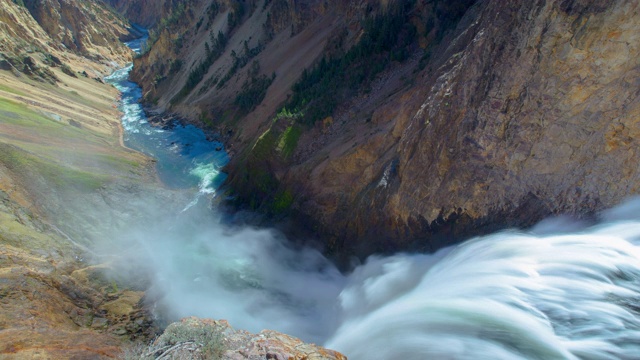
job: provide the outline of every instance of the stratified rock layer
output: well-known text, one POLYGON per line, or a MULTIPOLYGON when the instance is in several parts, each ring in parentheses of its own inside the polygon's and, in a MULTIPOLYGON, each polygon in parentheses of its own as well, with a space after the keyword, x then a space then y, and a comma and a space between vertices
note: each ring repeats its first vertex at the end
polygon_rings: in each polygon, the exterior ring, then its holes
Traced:
POLYGON ((102 3, 55 0, 26 0, 18 2, 10 0, 0 0, 0 47, 3 57, 22 57, 28 54, 40 53, 54 56, 55 67, 66 63, 76 70, 73 62, 79 61, 74 55, 80 55, 87 64, 83 64, 86 69, 97 69, 105 76, 104 68, 122 66, 131 59, 132 52, 119 40, 128 36, 127 21, 106 9, 102 3))

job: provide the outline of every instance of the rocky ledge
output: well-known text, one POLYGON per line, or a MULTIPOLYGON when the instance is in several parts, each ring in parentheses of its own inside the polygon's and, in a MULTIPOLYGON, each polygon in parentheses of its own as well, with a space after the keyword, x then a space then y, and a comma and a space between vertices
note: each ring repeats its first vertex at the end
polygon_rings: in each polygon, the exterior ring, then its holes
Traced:
POLYGON ((189 317, 168 326, 163 334, 150 346, 131 349, 125 354, 125 358, 132 359, 203 359, 254 360, 263 359, 286 360, 346 360, 347 357, 338 352, 315 345, 305 343, 299 339, 271 330, 264 330, 257 334, 253 334, 246 331, 233 329, 226 320, 214 320, 189 317))

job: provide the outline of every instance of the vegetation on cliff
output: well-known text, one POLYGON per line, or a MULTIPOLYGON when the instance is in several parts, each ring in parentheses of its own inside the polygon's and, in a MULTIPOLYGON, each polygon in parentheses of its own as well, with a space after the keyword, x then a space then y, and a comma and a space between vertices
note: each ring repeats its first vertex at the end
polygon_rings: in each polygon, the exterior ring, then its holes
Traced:
MULTIPOLYGON (((367 17, 363 22, 362 34, 359 41, 344 53, 340 54, 330 54, 323 56, 319 63, 310 70, 305 69, 300 78, 292 87, 292 95, 285 106, 303 114, 298 120, 309 125, 334 114, 337 105, 354 92, 367 91, 374 78, 388 66, 391 61, 403 61, 407 58, 416 37, 416 28, 410 21, 413 3, 409 2, 392 2, 384 11, 367 17)), ((344 42, 342 38, 337 42, 344 42)))
POLYGON ((637 48, 629 30, 638 24, 630 17, 636 5, 618 1, 606 7, 598 0, 516 3, 462 1, 313 1, 303 4, 285 1, 246 2, 242 16, 229 16, 231 7, 223 4, 214 20, 205 16, 209 0, 195 4, 191 22, 176 29, 186 45, 175 58, 183 60, 181 70, 159 86, 150 85, 169 42, 158 42, 150 56, 137 62, 136 79, 145 87, 147 98, 161 110, 169 110, 222 133, 235 154, 229 167, 231 185, 236 192, 236 200, 269 213, 291 212, 311 221, 313 229, 329 235, 340 251, 366 253, 409 247, 430 251, 461 237, 505 226, 524 226, 551 213, 585 214, 614 204, 639 187, 620 159, 631 159, 635 150, 633 119, 636 100, 622 84, 633 74, 632 64, 637 48), (235 30, 228 34, 226 51, 210 64, 187 97, 171 102, 204 57, 205 31, 228 30, 229 19, 235 30), (259 63, 260 71, 253 82, 249 71, 236 71, 246 48, 261 50, 243 63, 259 63), (608 106, 596 100, 608 93, 621 94, 608 106), (557 163, 572 174, 564 177, 557 163), (584 169, 599 168, 598 175, 584 169), (601 174, 624 174, 613 178, 601 174))

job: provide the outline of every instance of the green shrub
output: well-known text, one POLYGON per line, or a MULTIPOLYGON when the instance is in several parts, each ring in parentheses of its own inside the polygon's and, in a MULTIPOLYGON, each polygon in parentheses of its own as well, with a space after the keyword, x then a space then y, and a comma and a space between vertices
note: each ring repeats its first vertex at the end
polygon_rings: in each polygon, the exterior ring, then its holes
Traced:
POLYGON ((292 155, 294 151, 297 146, 298 141, 302 133, 302 129, 298 126, 294 125, 288 127, 283 133, 280 138, 278 144, 277 149, 281 154, 284 159, 288 158, 292 155))
POLYGON ((365 19, 363 25, 364 31, 360 41, 342 56, 322 58, 318 64, 311 70, 305 70, 296 84, 292 87, 293 95, 285 106, 294 109, 298 109, 305 114, 301 120, 309 125, 332 114, 338 104, 339 100, 359 89, 364 85, 370 83, 376 75, 383 71, 391 61, 404 61, 408 56, 408 48, 414 41, 416 34, 416 30, 409 20, 410 2, 397 1, 390 4, 387 11, 365 19))
POLYGON ((293 195, 288 190, 284 190, 276 195, 273 201, 272 206, 272 213, 279 214, 287 211, 290 209, 294 199, 293 195))

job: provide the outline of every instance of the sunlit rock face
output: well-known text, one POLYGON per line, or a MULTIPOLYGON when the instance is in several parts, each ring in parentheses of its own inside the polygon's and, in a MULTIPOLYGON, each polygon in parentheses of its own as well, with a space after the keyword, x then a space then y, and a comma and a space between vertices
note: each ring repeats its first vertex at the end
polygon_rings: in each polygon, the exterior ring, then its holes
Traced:
POLYGON ((48 0, 38 1, 34 0, 16 1, 3 0, 0 15, 3 23, 2 28, 4 36, 0 40, 3 53, 7 56, 13 55, 20 56, 25 52, 32 53, 36 52, 50 53, 62 58, 63 63, 69 62, 65 52, 83 56, 97 62, 107 64, 114 62, 121 64, 131 60, 131 52, 119 40, 128 36, 127 21, 108 10, 102 3, 84 2, 73 2, 58 0, 48 0))
POLYGON ((371 124, 355 121, 339 130, 366 136, 345 136, 322 147, 330 156, 311 158, 287 173, 284 180, 303 188, 299 210, 322 223, 328 231, 349 239, 343 246, 358 253, 397 248, 435 249, 461 236, 507 226, 526 226, 551 213, 563 212, 584 214, 610 206, 638 190, 638 172, 636 166, 638 145, 637 136, 640 105, 634 80, 637 76, 638 36, 637 2, 617 2, 605 8, 591 1, 569 6, 567 2, 535 2, 507 5, 499 1, 478 3, 468 11, 452 37, 433 52, 433 58, 408 89, 388 101, 375 104, 371 124), (367 241, 390 238, 394 241, 373 243, 367 241))
POLYGON ((496 1, 472 9, 458 36, 448 44, 434 70, 421 79, 422 84, 407 96, 413 107, 397 102, 394 107, 411 109, 400 111, 394 125, 398 142, 393 148, 397 162, 397 174, 384 189, 370 192, 377 197, 385 196, 382 219, 398 219, 397 228, 400 237, 407 224, 416 223, 408 237, 438 229, 442 224, 437 218, 453 217, 451 230, 444 224, 445 231, 456 233, 456 225, 461 225, 463 231, 482 222, 509 225, 527 225, 546 213, 564 212, 584 214, 613 204, 638 190, 638 171, 627 165, 636 161, 639 103, 635 86, 631 85, 638 72, 636 57, 639 50, 637 33, 638 19, 632 15, 637 9, 638 3, 619 2, 603 8, 596 2, 538 2, 510 7, 496 1))

